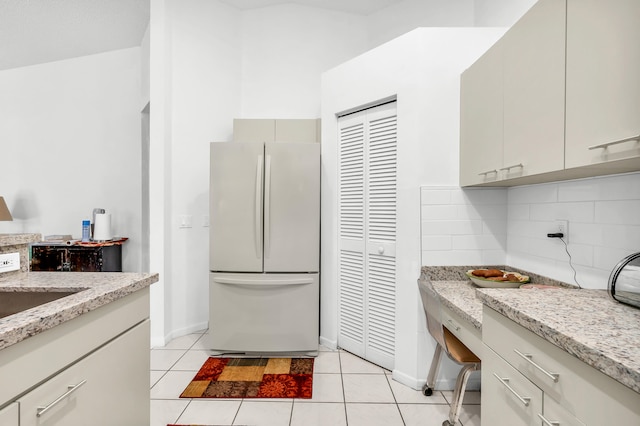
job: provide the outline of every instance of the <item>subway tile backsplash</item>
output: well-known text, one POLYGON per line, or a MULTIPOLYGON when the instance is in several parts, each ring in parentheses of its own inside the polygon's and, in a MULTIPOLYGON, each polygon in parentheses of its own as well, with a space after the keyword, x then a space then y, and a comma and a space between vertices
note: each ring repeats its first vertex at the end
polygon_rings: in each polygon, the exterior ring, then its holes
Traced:
POLYGON ((437 266, 488 264, 504 264, 506 257, 507 235, 507 192, 503 189, 474 189, 464 190, 458 187, 421 187, 421 209, 422 265, 427 266, 437 266))
POLYGON ((569 283, 574 283, 574 272, 569 263, 569 255, 576 271, 575 277, 582 287, 606 289, 609 273, 618 261, 628 254, 640 251, 640 173, 627 174, 509 188, 485 188, 433 187, 425 186, 421 187, 422 251, 423 266, 475 264, 505 264, 569 283), (546 237, 547 233, 554 232, 556 219, 569 220, 568 248, 559 240, 546 237))

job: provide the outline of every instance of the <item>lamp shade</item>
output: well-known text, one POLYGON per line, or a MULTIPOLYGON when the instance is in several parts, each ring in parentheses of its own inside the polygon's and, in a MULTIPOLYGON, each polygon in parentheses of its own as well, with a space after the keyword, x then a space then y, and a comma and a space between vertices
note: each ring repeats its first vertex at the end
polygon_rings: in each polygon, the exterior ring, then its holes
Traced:
POLYGON ((13 219, 9 210, 2 196, 0 196, 0 221, 12 221, 13 219))

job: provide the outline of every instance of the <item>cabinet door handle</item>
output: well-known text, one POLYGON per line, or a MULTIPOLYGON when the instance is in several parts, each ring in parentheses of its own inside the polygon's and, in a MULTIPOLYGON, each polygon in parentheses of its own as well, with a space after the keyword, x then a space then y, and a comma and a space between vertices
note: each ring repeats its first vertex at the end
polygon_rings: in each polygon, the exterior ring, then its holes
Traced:
POLYGON ((37 412, 35 416, 40 417, 60 402, 65 398, 74 392, 87 382, 84 380, 79 383, 75 385, 68 385, 68 391, 66 392, 55 400, 44 407, 37 407, 37 412))
POLYGON ((514 389, 510 387, 508 383, 509 379, 507 378, 503 378, 499 377, 496 373, 493 373, 493 376, 499 381, 515 396, 521 401, 524 406, 529 406, 529 405, 531 398, 529 397, 523 397, 518 394, 514 389))
POLYGON ((447 321, 455 331, 459 331, 460 329, 460 327, 455 324, 451 319, 447 319, 447 321))
POLYGON ((514 168, 522 168, 525 166, 521 163, 501 168, 499 170, 503 171, 504 170, 509 171, 514 168))
POLYGON ((589 150, 600 149, 605 149, 612 145, 614 145, 634 140, 636 141, 640 141, 640 135, 636 136, 634 136, 614 141, 596 145, 590 146, 588 148, 589 150))
POLYGON ((551 373, 547 371, 532 360, 533 355, 529 354, 525 354, 514 348, 514 352, 544 374, 552 380, 557 383, 559 379, 559 374, 557 373, 551 373))
POLYGON ((495 173, 496 175, 498 172, 497 168, 483 172, 477 174, 480 176, 486 176, 486 175, 495 173))
POLYGON ((542 414, 538 414, 538 416, 542 421, 545 425, 550 426, 559 426, 561 425, 560 422, 554 421, 550 421, 545 418, 542 414))

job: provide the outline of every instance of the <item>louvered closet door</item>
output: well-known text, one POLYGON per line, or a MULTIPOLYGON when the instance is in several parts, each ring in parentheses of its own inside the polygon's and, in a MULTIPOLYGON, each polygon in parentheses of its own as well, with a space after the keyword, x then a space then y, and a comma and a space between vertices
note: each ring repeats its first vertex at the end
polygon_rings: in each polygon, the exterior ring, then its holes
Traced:
POLYGON ((393 369, 395 352, 395 271, 396 207, 396 117, 395 102, 350 115, 339 119, 339 326, 339 346, 388 369, 393 369))

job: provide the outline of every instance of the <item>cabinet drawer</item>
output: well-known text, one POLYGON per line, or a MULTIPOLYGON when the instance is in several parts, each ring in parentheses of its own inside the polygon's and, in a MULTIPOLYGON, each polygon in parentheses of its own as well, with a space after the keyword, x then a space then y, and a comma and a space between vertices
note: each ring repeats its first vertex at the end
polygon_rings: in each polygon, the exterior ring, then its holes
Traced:
POLYGON ((18 410, 19 405, 17 403, 13 403, 0 410, 0 425, 5 426, 19 426, 19 408, 18 410))
POLYGON ((582 419, 589 419, 589 424, 595 425, 610 424, 612 418, 623 419, 621 424, 636 424, 640 416, 640 395, 542 338, 491 309, 485 306, 483 310, 483 342, 539 387, 552 399, 556 401, 573 416, 582 419))
POLYGON ((547 395, 544 395, 544 414, 541 414, 541 420, 544 419, 543 426, 549 426, 549 424, 556 426, 585 426, 585 424, 579 420, 558 403, 547 395))
POLYGON ((126 426, 149 424, 149 353, 148 349, 149 321, 147 320, 66 369, 34 389, 18 400, 20 407, 20 426, 53 425, 75 426, 90 425, 119 425, 126 426))
POLYGON ((537 413, 542 413, 543 405, 543 395, 542 391, 489 348, 485 346, 482 361, 482 399, 481 404, 482 410, 481 419, 482 425, 540 426, 541 422, 537 413))
POLYGON ((463 319, 447 307, 443 306, 442 309, 442 324, 474 353, 478 358, 482 359, 483 346, 481 332, 468 322, 463 319))

